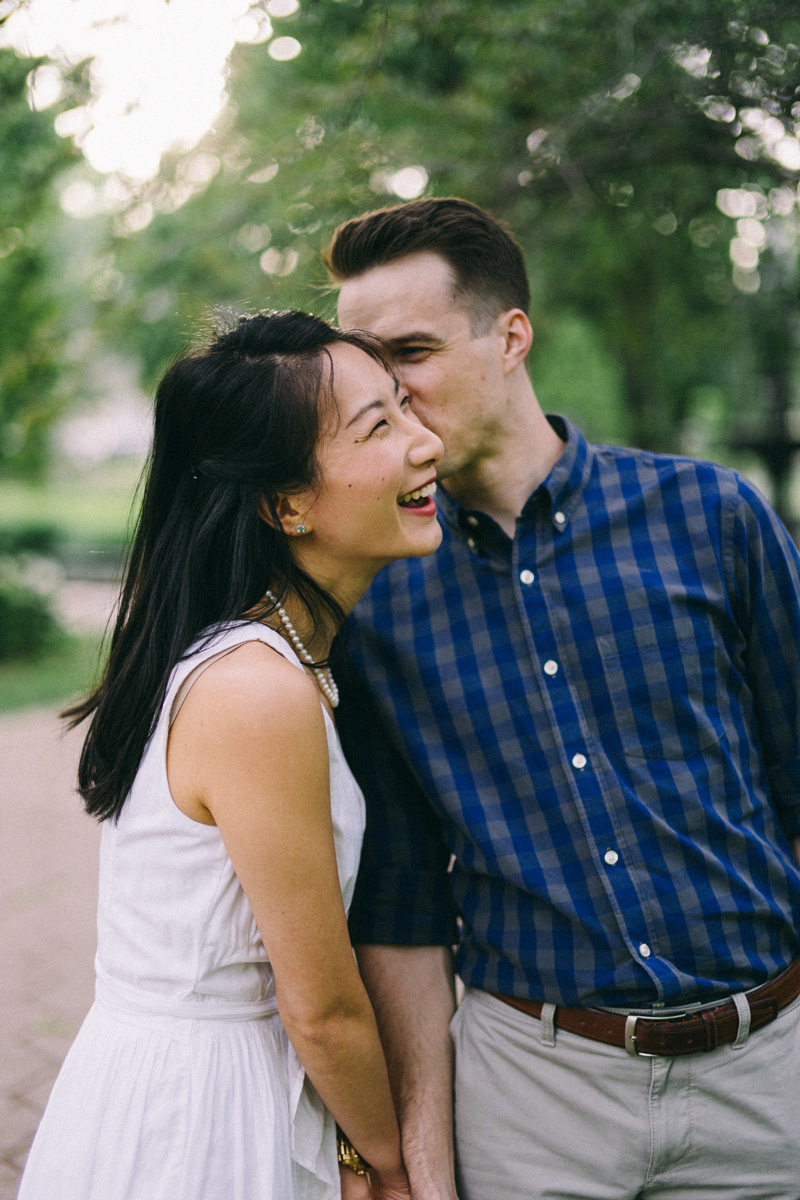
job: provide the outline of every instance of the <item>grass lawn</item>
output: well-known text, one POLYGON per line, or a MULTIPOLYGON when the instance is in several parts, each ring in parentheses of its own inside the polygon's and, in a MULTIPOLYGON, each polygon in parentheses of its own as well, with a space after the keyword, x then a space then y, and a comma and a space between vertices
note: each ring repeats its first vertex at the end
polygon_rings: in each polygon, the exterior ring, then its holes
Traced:
MULTIPOLYGON (((126 537, 134 495, 143 464, 133 460, 114 460, 92 467, 61 468, 42 484, 0 477, 0 532, 41 528, 55 531, 58 544, 56 553, 75 578, 102 578, 118 564, 119 549, 126 537), (88 575, 82 575, 83 568, 90 568, 88 575)), ((97 676, 100 635, 65 638, 61 645, 38 659, 0 660, 0 713, 40 705, 58 705, 85 694, 97 676)))
POLYGON ((54 526, 65 543, 106 546, 123 542, 128 526, 132 501, 141 470, 141 463, 131 460, 119 460, 88 468, 75 468, 71 473, 57 475, 42 484, 0 478, 0 529, 38 525, 54 526))
POLYGON ((70 638, 59 648, 35 660, 17 659, 0 662, 0 713, 28 707, 60 704, 85 694, 96 677, 98 664, 99 638, 70 638))

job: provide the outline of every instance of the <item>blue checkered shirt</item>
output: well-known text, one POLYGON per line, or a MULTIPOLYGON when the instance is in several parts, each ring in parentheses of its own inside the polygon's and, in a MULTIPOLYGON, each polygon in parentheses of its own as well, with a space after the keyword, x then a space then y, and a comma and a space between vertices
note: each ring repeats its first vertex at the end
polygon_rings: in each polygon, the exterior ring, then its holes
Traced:
POLYGON ((738 474, 710 463, 588 443, 569 423, 549 418, 567 444, 561 459, 524 507, 512 541, 487 514, 465 509, 439 491, 444 540, 434 557, 394 563, 380 574, 353 616, 352 669, 340 711, 345 750, 367 796, 367 834, 350 929, 355 943, 457 944, 457 971, 471 986, 565 1004, 646 1006, 704 1000, 759 984, 788 964, 799 952, 800 876, 788 840, 800 830, 800 561, 782 525, 758 492, 738 474))

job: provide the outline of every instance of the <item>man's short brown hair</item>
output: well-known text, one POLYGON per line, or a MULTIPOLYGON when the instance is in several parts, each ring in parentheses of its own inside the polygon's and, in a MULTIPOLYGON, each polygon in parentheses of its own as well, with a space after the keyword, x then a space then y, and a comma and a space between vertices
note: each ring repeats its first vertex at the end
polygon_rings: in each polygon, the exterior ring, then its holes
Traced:
POLYGON ((527 312, 531 300, 524 258, 520 246, 501 223, 476 205, 458 198, 427 198, 377 210, 347 221, 337 229, 323 257, 333 277, 339 282, 359 276, 368 270, 423 251, 439 254, 450 266, 454 279, 454 298, 462 303, 475 329, 485 328, 501 313, 516 307, 527 312))

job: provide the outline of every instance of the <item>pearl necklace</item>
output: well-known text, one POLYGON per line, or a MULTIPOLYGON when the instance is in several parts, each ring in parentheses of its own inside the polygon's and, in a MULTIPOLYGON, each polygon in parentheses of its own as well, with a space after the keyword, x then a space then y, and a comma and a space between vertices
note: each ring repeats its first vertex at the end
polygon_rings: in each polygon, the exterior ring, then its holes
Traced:
POLYGON ((332 708, 337 708, 339 701, 339 691, 329 668, 324 668, 314 665, 314 660, 302 642, 284 608, 278 604, 276 598, 271 590, 267 589, 265 595, 273 603, 287 635, 299 657, 303 659, 311 668, 317 680, 319 687, 330 703, 332 708))

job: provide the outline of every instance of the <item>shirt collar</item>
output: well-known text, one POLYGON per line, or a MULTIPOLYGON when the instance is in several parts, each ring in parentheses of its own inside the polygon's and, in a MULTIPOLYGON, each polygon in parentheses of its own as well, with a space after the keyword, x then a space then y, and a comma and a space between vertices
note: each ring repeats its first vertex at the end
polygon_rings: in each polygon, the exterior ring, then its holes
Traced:
MULTIPOLYGON (((540 496, 547 494, 554 521, 561 527, 565 525, 581 498, 592 472, 595 452, 582 433, 567 419, 554 414, 547 414, 547 419, 560 438, 566 442, 565 449, 547 477, 529 498, 523 509, 522 517, 532 517, 540 496)), ((446 480, 437 493, 437 502, 444 524, 468 537, 478 528, 485 535, 488 525, 496 528, 498 533, 505 537, 490 517, 480 511, 467 509, 446 492, 446 480)))
POLYGON ((546 414, 552 428, 566 444, 565 449, 547 477, 531 496, 523 509, 523 515, 527 515, 534 499, 543 491, 549 495, 552 513, 555 520, 560 513, 565 520, 557 520, 557 524, 564 525, 580 501, 593 469, 595 452, 582 433, 566 418, 553 414, 546 414))

